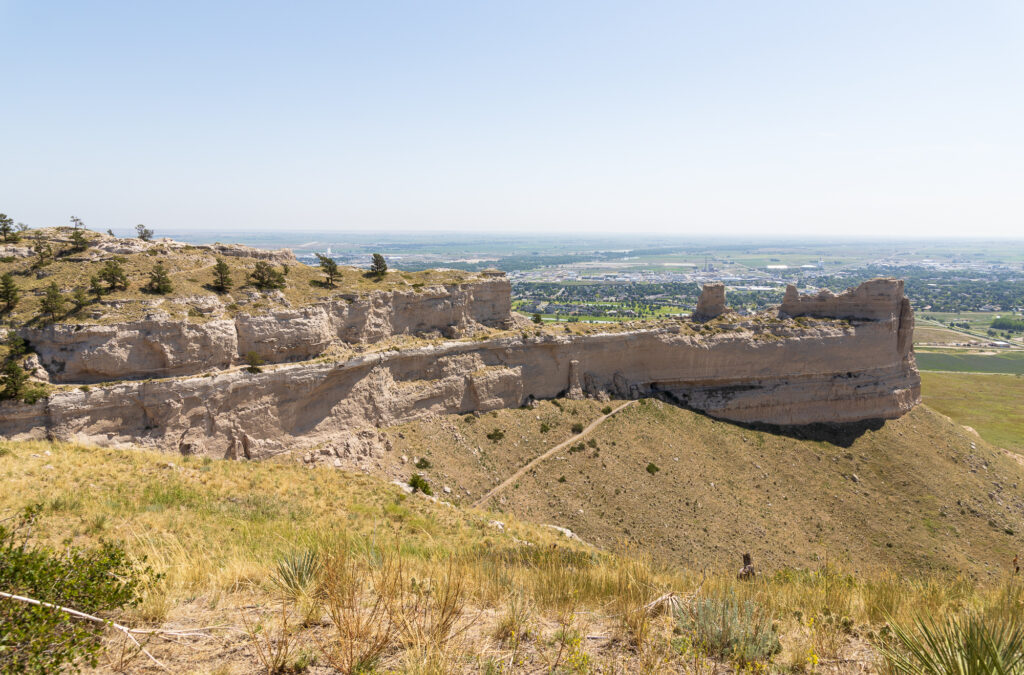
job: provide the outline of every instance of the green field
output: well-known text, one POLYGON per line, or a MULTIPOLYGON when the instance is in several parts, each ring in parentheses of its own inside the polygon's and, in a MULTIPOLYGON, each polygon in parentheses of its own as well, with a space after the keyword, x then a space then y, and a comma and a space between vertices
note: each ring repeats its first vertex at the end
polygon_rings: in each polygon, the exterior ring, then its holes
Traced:
POLYGON ((959 423, 972 427, 987 441, 1014 451, 1024 453, 1024 377, 1008 375, 977 373, 935 373, 923 372, 922 376, 923 402, 935 410, 950 417, 959 423))
POLYGON ((996 373, 1024 375, 1024 351, 1014 351, 995 354, 975 354, 964 352, 927 352, 917 351, 916 358, 919 369, 923 371, 942 371, 963 372, 996 373))

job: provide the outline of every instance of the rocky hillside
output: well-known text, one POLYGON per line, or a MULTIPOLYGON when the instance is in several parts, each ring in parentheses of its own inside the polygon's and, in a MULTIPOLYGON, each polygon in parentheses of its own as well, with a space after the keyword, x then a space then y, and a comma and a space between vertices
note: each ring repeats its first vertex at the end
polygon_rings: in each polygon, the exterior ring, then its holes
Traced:
POLYGON ((165 239, 149 242, 63 228, 28 231, 17 244, 0 245, 0 274, 10 273, 23 296, 6 318, 33 347, 49 381, 80 384, 115 380, 190 375, 232 366, 252 354, 269 363, 315 358, 339 344, 375 342, 390 336, 408 334, 456 337, 483 327, 506 327, 510 322, 510 290, 505 276, 439 270, 411 273, 392 271, 381 276, 368 276, 365 270, 341 267, 330 285, 320 269, 298 263, 289 251, 266 251, 235 245, 193 246, 165 239), (282 275, 280 288, 259 288, 250 276, 260 262, 282 275), (43 297, 52 283, 66 301, 58 314, 50 316, 43 310, 43 297), (214 289, 214 270, 218 259, 225 262, 231 287, 221 293, 214 289), (157 292, 147 286, 158 263, 166 270, 169 287, 157 292), (124 286, 100 279, 106 266, 115 262, 124 273, 124 286), (85 303, 70 302, 76 290, 84 293, 85 303), (93 294, 91 278, 98 278, 102 294, 93 294), (72 236, 81 236, 87 244, 75 246, 72 236))

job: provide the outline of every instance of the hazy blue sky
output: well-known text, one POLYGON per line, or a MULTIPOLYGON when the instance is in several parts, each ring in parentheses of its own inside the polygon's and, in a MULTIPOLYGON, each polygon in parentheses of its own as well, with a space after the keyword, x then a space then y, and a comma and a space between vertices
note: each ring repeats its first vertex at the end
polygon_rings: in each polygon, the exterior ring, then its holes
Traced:
POLYGON ((144 222, 159 231, 263 229, 449 229, 548 232, 779 233, 1022 236, 1024 222, 1024 2, 1007 1, 607 2, 508 1, 200 2, 0 0, 0 210, 32 225, 65 224, 72 213, 97 230, 144 222))

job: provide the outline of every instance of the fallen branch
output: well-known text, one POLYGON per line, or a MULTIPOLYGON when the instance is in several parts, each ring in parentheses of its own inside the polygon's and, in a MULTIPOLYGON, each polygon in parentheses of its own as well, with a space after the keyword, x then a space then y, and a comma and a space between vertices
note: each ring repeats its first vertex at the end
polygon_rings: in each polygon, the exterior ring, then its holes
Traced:
POLYGON ((163 631, 155 630, 146 630, 132 629, 112 621, 76 610, 51 603, 0 591, 0 597, 28 604, 50 608, 63 612, 74 617, 106 625, 123 633, 154 663, 167 672, 172 672, 137 641, 132 633, 147 634, 155 634, 163 631))

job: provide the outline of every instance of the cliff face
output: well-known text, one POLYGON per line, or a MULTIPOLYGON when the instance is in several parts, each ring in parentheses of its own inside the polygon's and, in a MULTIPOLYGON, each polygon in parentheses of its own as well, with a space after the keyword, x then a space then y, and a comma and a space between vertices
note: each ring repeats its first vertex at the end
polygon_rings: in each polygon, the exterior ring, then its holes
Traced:
POLYGON ((226 367, 240 362, 250 352, 256 352, 267 364, 315 358, 335 343, 372 342, 395 334, 439 332, 452 337, 475 325, 503 327, 510 321, 510 288, 508 280, 502 277, 479 282, 396 292, 381 292, 261 315, 244 315, 201 323, 156 318, 110 325, 79 325, 57 324, 42 328, 23 328, 18 331, 31 344, 54 383, 92 383, 104 381, 192 375, 226 367))
POLYGON ((858 306, 865 294, 845 294, 835 301, 836 311, 851 316, 872 314, 870 319, 803 321, 745 321, 695 333, 685 326, 602 335, 508 338, 370 355, 339 363, 297 364, 254 375, 238 371, 206 377, 123 383, 89 390, 61 392, 34 406, 4 404, 0 409, 0 432, 12 437, 49 435, 99 444, 148 444, 168 450, 224 456, 265 457, 291 448, 336 443, 365 427, 394 424, 430 414, 461 413, 521 405, 530 399, 572 395, 631 397, 660 394, 723 419, 786 425, 899 417, 920 401, 920 383, 910 346, 912 318, 902 296, 882 293, 893 283, 883 280, 866 284, 870 305, 858 306))

